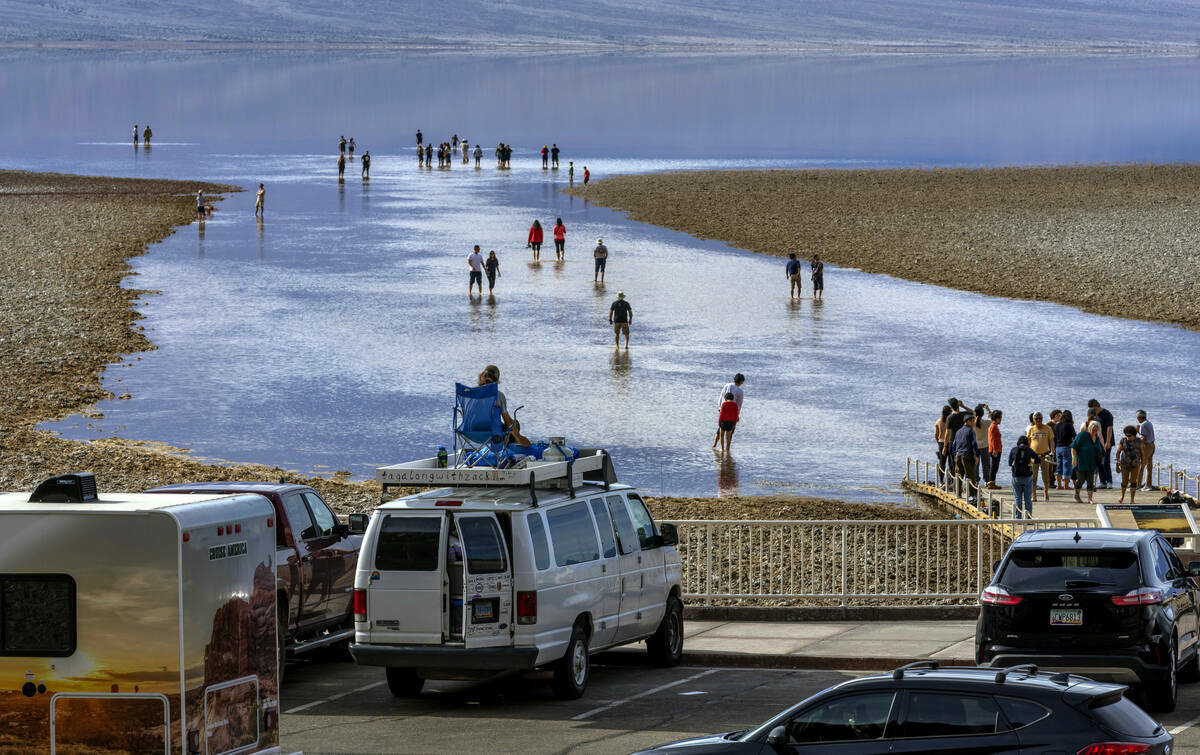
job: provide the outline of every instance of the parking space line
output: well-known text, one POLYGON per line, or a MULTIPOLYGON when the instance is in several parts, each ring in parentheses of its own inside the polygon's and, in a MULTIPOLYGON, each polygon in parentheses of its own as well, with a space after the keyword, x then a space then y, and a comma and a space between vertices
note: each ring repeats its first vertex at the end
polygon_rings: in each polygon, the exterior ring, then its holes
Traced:
POLYGON ((1197 716, 1192 719, 1171 729, 1169 733, 1173 736, 1177 735, 1185 730, 1190 728, 1200 722, 1200 716, 1197 716))
POLYGON ((720 669, 709 669, 698 674, 650 689, 624 699, 616 701, 575 716, 571 720, 577 721, 584 720, 594 715, 607 711, 631 701, 657 693, 667 689, 687 683, 717 672, 720 669))
POLYGON ((326 703, 331 702, 355 693, 365 691, 385 684, 387 680, 384 680, 328 697, 307 703, 288 710, 284 711, 285 714, 292 714, 326 703))

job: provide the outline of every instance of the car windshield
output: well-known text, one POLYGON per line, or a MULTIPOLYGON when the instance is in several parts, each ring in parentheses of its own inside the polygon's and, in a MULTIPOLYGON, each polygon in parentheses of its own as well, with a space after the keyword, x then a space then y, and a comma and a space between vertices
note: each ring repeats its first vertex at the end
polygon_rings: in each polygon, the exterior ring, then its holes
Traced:
POLYGON ((1057 590, 1067 588, 1077 589, 1093 587, 1117 589, 1126 591, 1141 584, 1136 551, 1129 549, 1059 549, 1019 548, 1013 550, 1007 564, 997 580, 1008 588, 1057 590))

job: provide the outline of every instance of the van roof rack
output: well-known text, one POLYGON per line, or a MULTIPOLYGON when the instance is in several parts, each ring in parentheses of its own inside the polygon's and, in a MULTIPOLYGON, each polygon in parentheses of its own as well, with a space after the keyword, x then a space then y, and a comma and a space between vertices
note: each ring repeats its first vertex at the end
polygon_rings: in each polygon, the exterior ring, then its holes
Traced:
POLYGON ((617 479, 611 456, 602 448, 592 449, 582 448, 577 458, 558 461, 528 461, 520 467, 500 468, 489 466, 459 466, 464 451, 448 460, 446 467, 439 466, 437 457, 376 468, 376 479, 382 486, 382 500, 386 502, 388 489, 395 487, 528 487, 533 505, 537 505, 537 489, 566 488, 571 496, 575 496, 575 487, 587 484, 602 485, 606 491, 617 479))
POLYGON ((898 681, 903 679, 904 673, 907 670, 926 668, 933 670, 937 670, 940 666, 939 662, 935 660, 920 660, 905 665, 896 669, 892 673, 893 679, 898 681))

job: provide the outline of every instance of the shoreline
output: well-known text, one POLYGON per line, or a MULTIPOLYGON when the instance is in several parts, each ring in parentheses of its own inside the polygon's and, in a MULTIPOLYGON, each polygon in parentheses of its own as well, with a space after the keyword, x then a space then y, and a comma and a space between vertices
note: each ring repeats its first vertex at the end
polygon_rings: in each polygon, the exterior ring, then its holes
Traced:
MULTIPOLYGON (((783 257, 794 250, 805 261, 817 252, 829 264, 917 282, 1013 299, 1064 304, 1094 314, 1169 324, 1200 331, 1200 304, 1192 294, 1200 284, 1200 257, 1190 240, 1200 236, 1200 214, 1191 198, 1200 193, 1200 165, 1132 165, 950 169, 685 171, 617 176, 564 190, 571 195, 626 213, 629 218, 757 253, 783 257)), ((827 288, 836 296, 836 271, 827 277, 827 288)))
MULTIPOLYGON (((245 480, 276 481, 282 478, 316 488, 339 514, 373 509, 380 499, 380 486, 373 481, 351 481, 345 476, 321 477, 254 463, 207 464, 159 443, 121 438, 81 441, 64 439, 53 432, 35 429, 40 423, 76 414, 97 417, 96 402, 115 397, 100 381, 105 372, 126 367, 157 347, 144 335, 136 305, 139 297, 157 292, 121 287, 127 277, 136 275, 129 262, 195 219, 193 195, 199 186, 218 207, 225 194, 242 191, 241 187, 194 181, 116 178, 0 170, 0 283, 7 293, 0 317, 0 425, 0 490, 28 490, 55 474, 85 471, 95 472, 101 494, 192 481, 245 480)), ((848 519, 937 518, 936 513, 920 507, 889 503, 865 503, 786 495, 646 498, 656 516, 665 519, 703 518, 710 519, 848 519)))

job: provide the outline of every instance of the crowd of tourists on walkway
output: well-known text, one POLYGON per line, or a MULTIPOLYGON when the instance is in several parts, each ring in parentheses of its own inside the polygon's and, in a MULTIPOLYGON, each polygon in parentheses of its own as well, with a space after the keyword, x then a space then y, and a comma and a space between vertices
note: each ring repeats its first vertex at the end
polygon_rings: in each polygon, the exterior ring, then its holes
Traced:
POLYGON ((995 479, 1002 463, 1006 462, 1010 470, 1016 516, 1030 519, 1039 488, 1047 502, 1050 489, 1074 490, 1074 501, 1083 502, 1079 491, 1086 489, 1088 504, 1093 503, 1094 490, 1114 487, 1113 467, 1120 473, 1120 502, 1124 503, 1127 490, 1132 504, 1138 490, 1151 490, 1155 444, 1154 428, 1143 409, 1136 412, 1134 421, 1117 431, 1113 415, 1095 399, 1088 400, 1084 419, 1078 426, 1070 409, 1055 409, 1045 416, 1040 412, 1030 413, 1027 425, 1007 452, 1002 431, 1003 412, 980 403, 973 408, 953 396, 943 407, 934 427, 938 463, 937 484, 949 488, 956 477, 965 482, 968 500, 975 502, 981 481, 987 489, 999 489, 995 479))

